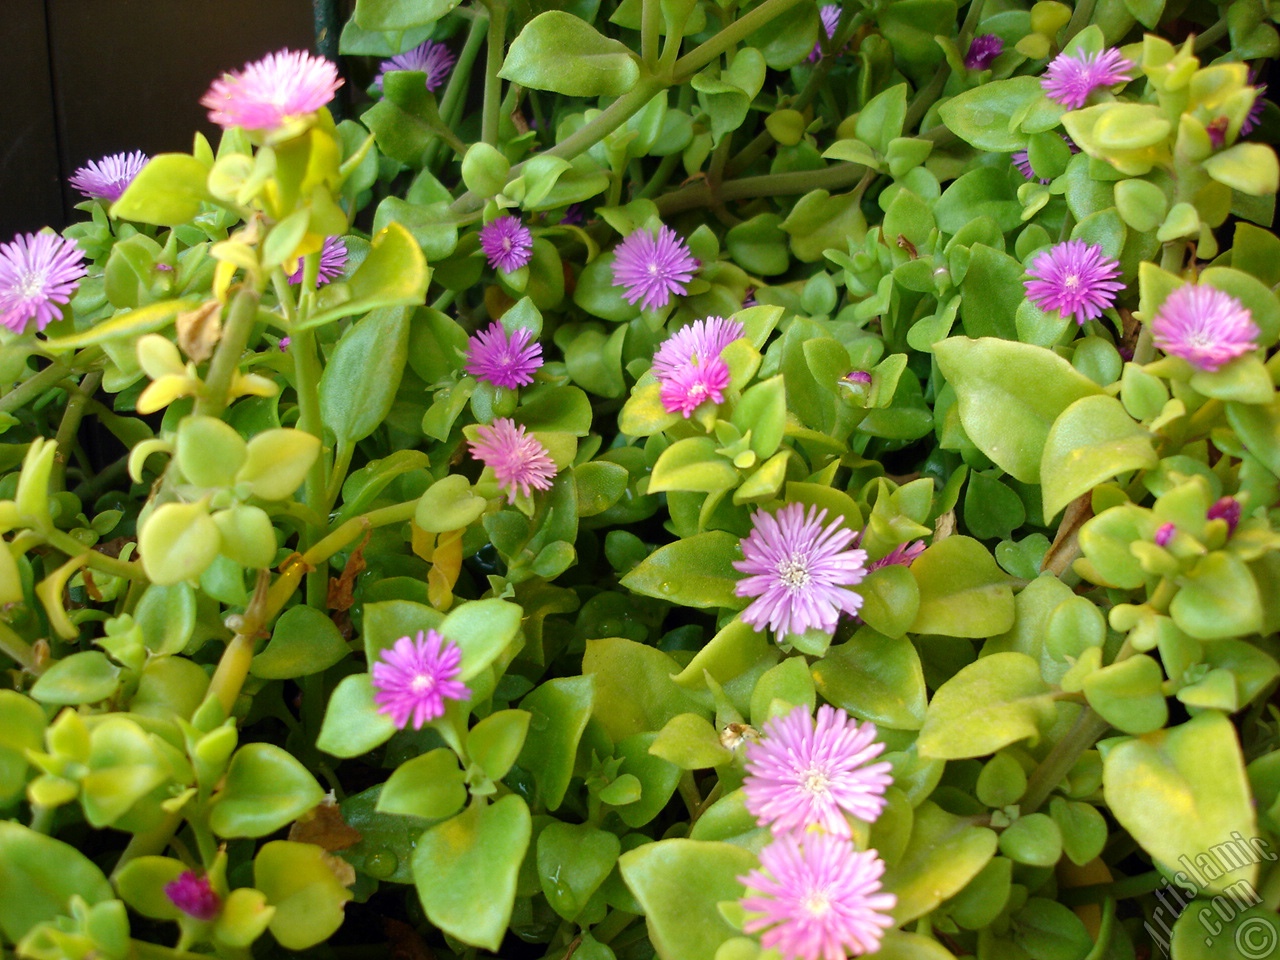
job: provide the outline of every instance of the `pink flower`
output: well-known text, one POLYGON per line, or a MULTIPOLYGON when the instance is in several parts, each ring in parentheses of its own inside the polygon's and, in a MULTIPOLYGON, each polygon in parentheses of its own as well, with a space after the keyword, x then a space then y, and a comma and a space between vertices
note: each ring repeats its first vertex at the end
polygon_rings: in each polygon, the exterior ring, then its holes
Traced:
POLYGON ((199 103, 209 109, 210 121, 224 128, 239 126, 251 130, 276 128, 318 110, 329 102, 343 82, 338 76, 336 66, 328 60, 304 52, 285 49, 248 64, 239 73, 227 73, 215 81, 199 103))
POLYGON ((532 234, 517 217, 503 214, 482 227, 480 231, 480 244, 490 267, 508 274, 528 264, 532 257, 532 234))
POLYGON ((389 716, 397 727, 405 728, 412 718, 414 729, 421 729, 426 723, 443 715, 445 711, 445 700, 469 700, 470 692, 465 684, 454 679, 460 671, 461 652, 457 645, 445 639, 435 630, 418 631, 414 640, 406 636, 398 639, 392 648, 382 650, 377 661, 372 666, 372 681, 379 713, 389 716))
POLYGON ((477 440, 469 442, 471 454, 493 469, 500 489, 507 493, 509 502, 514 502, 517 492, 528 497, 533 489, 545 490, 551 487, 556 468, 542 444, 533 436, 526 433, 524 427, 507 418, 497 418, 491 426, 482 425, 477 428, 477 440))
POLYGON ((868 567, 869 571, 892 565, 899 565, 910 566, 919 555, 927 548, 923 540, 918 540, 911 543, 899 544, 888 554, 870 563, 868 567))
POLYGON ((128 153, 120 153, 105 157, 97 161, 91 161, 74 172, 67 182, 86 197, 102 199, 110 203, 118 200, 125 190, 150 159, 141 150, 128 153))
MULTIPOLYGON (((322 286, 342 276, 348 257, 348 251, 344 239, 335 235, 325 239, 321 250, 316 283, 317 287, 322 286)), ((304 263, 299 258, 298 266, 288 277, 289 284, 298 284, 302 282, 304 274, 304 263)))
POLYGON ((967 70, 984 70, 989 68, 996 57, 1002 52, 1004 44, 1001 38, 993 34, 985 34, 974 37, 965 56, 964 63, 967 70))
MULTIPOLYGON (((842 15, 842 7, 838 4, 827 4, 820 7, 819 12, 821 24, 825 32, 828 41, 833 39, 842 15)), ((818 42, 808 56, 806 62, 815 62, 823 57, 822 44, 818 42)))
POLYGON ((1199 369, 1212 372, 1234 359, 1254 349, 1260 332, 1252 319, 1250 311, 1236 298, 1209 286, 1188 283, 1173 291, 1165 300, 1151 321, 1153 340, 1165 353, 1181 357, 1199 369))
POLYGON ((1133 64, 1113 48, 1109 48, 1101 52, 1094 54, 1082 52, 1060 54, 1050 63, 1041 79, 1041 86, 1048 98, 1072 110, 1078 109, 1084 105, 1092 91, 1099 87, 1108 87, 1129 80, 1128 71, 1135 69, 1133 64))
POLYGON ((521 327, 509 335, 499 321, 494 321, 489 327, 472 335, 468 343, 466 369, 468 373, 497 386, 513 389, 533 382, 533 374, 543 363, 541 344, 534 340, 530 330, 521 327))
POLYGON ((811 833, 803 836, 785 835, 776 838, 760 852, 761 868, 737 879, 747 887, 747 895, 740 900, 741 906, 751 915, 744 929, 751 933, 763 931, 762 946, 778 950, 785 960, 842 960, 878 951, 884 931, 896 925, 888 913, 896 904, 896 897, 880 889, 885 866, 874 850, 857 851, 847 839, 827 834, 811 833))
POLYGON ((703 402, 709 400, 718 404, 724 401, 723 391, 730 383, 730 370, 721 355, 726 346, 746 333, 741 323, 719 317, 708 317, 683 327, 664 341, 654 356, 653 370, 661 385, 660 398, 667 412, 681 412, 686 419, 703 402))
POLYGON ((1252 132, 1260 121, 1265 107, 1267 84, 1259 84, 1256 88, 1256 97, 1246 117, 1241 126, 1239 134, 1242 138, 1252 132))
POLYGON ((769 825, 774 833, 801 832, 816 824, 835 836, 849 837, 851 832, 846 812, 870 824, 876 820, 885 806, 884 791, 893 782, 889 762, 869 763, 884 750, 884 744, 875 741, 876 727, 870 722, 860 725, 843 711, 824 704, 818 709, 816 722, 806 707, 799 706, 765 724, 761 741, 748 744, 745 755, 747 775, 744 785, 745 805, 761 826, 769 825))
POLYGON ((1171 541, 1177 529, 1175 524, 1168 522, 1160 526, 1156 531, 1154 537, 1154 542, 1157 546, 1164 547, 1171 541))
POLYGON ((617 246, 612 266, 613 285, 624 288, 623 298, 629 303, 641 302, 644 309, 665 308, 672 294, 682 296, 687 293, 687 286, 700 264, 692 255, 684 241, 670 227, 660 226, 655 233, 642 228, 633 232, 617 246))
POLYGON ((25 333, 34 318, 36 330, 42 330, 62 313, 58 306, 67 304, 87 271, 83 265, 83 255, 73 241, 51 233, 17 235, 12 242, 0 244, 0 323, 15 333, 25 333))
POLYGON ((823 529, 826 510, 810 506, 806 515, 804 504, 791 503, 771 514, 758 510, 753 518, 753 530, 741 543, 744 559, 731 564, 746 576, 735 585, 736 596, 757 598, 742 612, 742 620, 760 631, 767 625, 778 636, 802 633, 813 627, 829 632, 835 630, 841 611, 854 616, 862 606, 863 596, 845 588, 860 583, 866 575, 866 552, 861 549, 845 549, 857 536, 836 519, 823 529))
POLYGON ((164 887, 164 894, 176 908, 195 919, 206 922, 214 920, 220 913, 222 904, 219 896, 213 889, 206 876, 199 875, 191 871, 185 871, 164 887))
POLYGON ((1242 516, 1242 507, 1238 500, 1230 496, 1225 496, 1218 499, 1206 512, 1206 520, 1222 519, 1227 524, 1229 537, 1233 534, 1242 516))
MULTIPOLYGON (((1052 182, 1052 178, 1037 178, 1031 164, 1029 157, 1029 151, 1023 150, 1012 153, 1011 160, 1012 164, 1016 167, 1026 180, 1038 179, 1039 183, 1047 185, 1052 182)), ((1059 134, 1069 147, 1071 154, 1078 154, 1081 150, 1070 138, 1063 134, 1059 134)))
POLYGON ((428 91, 434 91, 444 82, 456 60, 455 55, 443 44, 427 40, 408 51, 394 56, 380 64, 379 72, 374 84, 378 89, 382 88, 384 74, 395 71, 419 71, 425 73, 425 86, 428 91))
POLYGON ((1078 324, 1083 325, 1085 320, 1099 317, 1103 310, 1113 305, 1117 291, 1124 290, 1124 284, 1115 280, 1121 272, 1118 261, 1105 256, 1100 245, 1088 244, 1081 240, 1069 240, 1040 253, 1032 260, 1027 272, 1031 279, 1024 282, 1028 298, 1046 312, 1056 310, 1063 316, 1073 316, 1078 324))

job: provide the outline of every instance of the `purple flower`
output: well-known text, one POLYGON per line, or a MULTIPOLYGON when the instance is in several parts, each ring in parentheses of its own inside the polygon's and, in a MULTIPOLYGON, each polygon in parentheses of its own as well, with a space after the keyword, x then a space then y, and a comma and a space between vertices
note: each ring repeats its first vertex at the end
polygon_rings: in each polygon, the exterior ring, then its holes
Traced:
MULTIPOLYGON (((819 13, 822 26, 825 31, 828 41, 833 39, 842 15, 842 7, 837 4, 828 4, 820 7, 819 13)), ((806 62, 815 62, 823 57, 822 44, 818 42, 808 56, 806 62)))
POLYGON ((379 72, 374 84, 378 89, 382 88, 384 74, 394 71, 419 71, 425 74, 425 83, 427 91, 434 91, 444 82, 456 60, 455 55, 443 44, 427 40, 410 50, 392 57, 380 64, 379 72))
MULTIPOLYGON (((321 251, 316 283, 318 288, 342 276, 348 257, 348 250, 342 237, 332 236, 324 240, 321 251)), ((302 282, 304 273, 304 263, 299 258, 298 267, 287 277, 290 284, 298 284, 302 282)))
POLYGON ((1121 55, 1117 49, 1109 48, 1097 54, 1083 52, 1059 54, 1047 67, 1041 79, 1041 86, 1048 98, 1073 110, 1083 106, 1094 89, 1101 87, 1108 87, 1130 79, 1127 72, 1134 69, 1134 64, 1121 55))
POLYGON ((1088 244, 1081 240, 1071 240, 1056 245, 1036 256, 1026 270, 1031 279, 1023 281, 1028 298, 1046 312, 1056 310, 1063 316, 1073 316, 1078 324, 1083 325, 1086 319, 1095 319, 1115 302, 1116 293, 1124 289, 1124 284, 1114 279, 1121 273, 1118 261, 1105 256, 1100 245, 1088 244))
POLYGON ((444 699, 469 700, 470 692, 465 684, 454 679, 460 671, 461 652, 456 644, 431 629, 425 632, 419 631, 413 640, 406 636, 398 639, 392 648, 382 650, 377 661, 372 666, 372 682, 379 713, 389 716, 397 727, 404 729, 412 717, 414 729, 421 729, 424 724, 443 715, 445 711, 444 699))
MULTIPOLYGON (((1012 154, 1011 161, 1028 181, 1036 177, 1029 159, 1029 151, 1023 150, 1012 154)), ((1071 154, 1078 154, 1081 150, 1070 138, 1063 134, 1059 134, 1069 147, 1071 154)), ((1052 182, 1051 178, 1039 178, 1038 183, 1047 185, 1052 182)))
POLYGON ((612 266, 613 284, 624 288, 623 298, 629 303, 641 302, 644 309, 665 308, 672 294, 683 296, 687 291, 687 286, 700 263, 690 252, 684 241, 670 227, 660 226, 656 233, 642 228, 633 232, 615 248, 615 259, 612 266))
POLYGON ((927 547, 922 539, 906 544, 899 544, 888 554, 868 564, 868 571, 876 570, 889 565, 897 565, 910 566, 914 561, 927 547))
POLYGON ((876 820, 885 806, 884 792, 892 782, 889 762, 869 763, 884 750, 884 744, 875 741, 876 729, 872 722, 860 725, 842 710, 825 705, 818 708, 816 723, 808 708, 799 705, 783 716, 773 718, 764 725, 762 740, 748 745, 745 754, 747 776, 744 783, 745 805, 761 826, 769 825, 774 833, 801 832, 816 824, 833 835, 848 837, 851 832, 846 812, 870 824, 876 820))
POLYGON ((141 150, 128 153, 120 153, 108 156, 96 161, 91 161, 77 170, 69 179, 68 183, 86 197, 101 199, 110 203, 118 200, 125 190, 150 159, 141 150))
POLYGON ((1154 542, 1157 546, 1164 547, 1171 541, 1177 529, 1175 524, 1168 522, 1159 527, 1154 536, 1154 542))
POLYGON ((1212 372, 1232 360, 1254 349, 1260 332, 1252 319, 1250 311, 1236 298, 1209 286, 1188 283, 1177 289, 1167 297, 1150 323, 1153 340, 1165 353, 1181 357, 1199 369, 1212 372))
POLYGON ((582 205, 578 203, 573 203, 566 208, 559 222, 562 225, 580 225, 585 222, 585 214, 584 216, 582 205))
POLYGON ((480 244, 490 267, 507 274, 523 267, 532 259, 532 234, 516 215, 502 215, 483 226, 480 231, 480 244))
POLYGON ((285 49, 248 64, 239 73, 227 73, 215 81, 199 103, 209 109, 209 119, 225 129, 238 126, 252 130, 275 128, 318 110, 330 101, 343 82, 338 76, 336 67, 331 61, 302 52, 285 49))
POLYGON ((872 383, 872 376, 869 372, 865 371, 853 370, 843 378, 851 384, 868 385, 872 383))
POLYGON ((524 427, 507 418, 497 418, 492 425, 482 425, 477 428, 478 440, 469 442, 471 453, 486 465, 493 468, 500 490, 506 490, 509 502, 514 502, 517 492, 528 497, 533 489, 545 490, 551 487, 551 479, 556 473, 556 468, 545 448, 534 436, 527 434, 524 427))
POLYGON ((748 575, 735 585, 736 596, 757 598, 742 612, 742 620, 760 631, 767 625, 777 635, 798 634, 814 627, 833 632, 842 611, 854 616, 862 606, 863 596, 844 587, 856 585, 865 577, 866 552, 861 549, 845 549, 857 536, 836 519, 823 529, 826 510, 810 506, 806 515, 804 504, 791 503, 771 514, 758 510, 753 518, 753 530, 741 543, 744 560, 732 562, 735 569, 748 575))
POLYGON ((1233 534, 1242 516, 1242 510, 1240 502, 1231 496, 1224 496, 1215 502, 1206 513, 1206 520, 1222 519, 1227 523, 1229 537, 1233 534))
POLYGON ((286 352, 291 343, 291 337, 285 336, 278 341, 277 347, 282 352, 286 352))
POLYGON ((468 342, 466 372, 497 386, 512 389, 533 382, 533 374, 543 363, 541 344, 534 340, 531 330, 521 328, 508 335, 501 323, 495 320, 489 327, 472 335, 468 342))
POLYGON ((42 330, 62 313, 56 305, 68 303, 80 280, 87 272, 83 265, 83 256, 73 241, 51 233, 17 235, 13 241, 0 245, 0 323, 15 333, 26 332, 32 319, 36 321, 36 330, 42 330))
POLYGON ((661 385, 660 398, 667 412, 681 412, 686 419, 704 401, 723 402, 723 391, 730 383, 730 370, 720 355, 726 346, 746 333, 741 323, 719 317, 708 317, 683 327, 665 341, 654 355, 653 370, 661 385))
POLYGON ((207 922, 216 918, 221 910, 221 899, 213 889, 207 877, 199 875, 191 871, 185 871, 164 887, 164 893, 173 905, 182 912, 198 920, 207 922))
POLYGON ((1250 133, 1254 130, 1261 119, 1265 107, 1267 84, 1261 84, 1256 87, 1256 97, 1246 117, 1241 126, 1239 135, 1242 137, 1250 133))
POLYGON ((989 68, 993 60, 1002 52, 1004 44, 1001 38, 993 34, 984 34, 975 37, 972 41, 964 60, 965 67, 969 70, 984 70, 989 68))
POLYGON ((880 881, 886 867, 874 850, 857 851, 847 838, 818 833, 779 836, 760 852, 761 868, 737 879, 747 887, 747 894, 739 903, 751 915, 744 929, 751 933, 763 931, 762 946, 777 949, 785 960, 840 960, 877 952, 884 931, 896 925, 888 913, 896 904, 896 896, 882 891, 880 881))

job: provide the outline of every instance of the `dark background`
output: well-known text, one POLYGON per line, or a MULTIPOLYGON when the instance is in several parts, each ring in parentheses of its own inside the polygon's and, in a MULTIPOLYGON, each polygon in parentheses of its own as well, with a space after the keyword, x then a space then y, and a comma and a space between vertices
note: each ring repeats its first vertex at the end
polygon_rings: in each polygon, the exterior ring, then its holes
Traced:
POLYGON ((16 234, 50 226, 59 229, 84 216, 72 208, 83 198, 64 183, 83 164, 117 152, 139 149, 149 154, 191 150, 193 132, 200 129, 216 147, 218 132, 197 102, 215 78, 281 47, 316 50, 315 15, 335 6, 336 0, 314 0, 3 0, 5 47, 0 66, 0 243, 16 234))

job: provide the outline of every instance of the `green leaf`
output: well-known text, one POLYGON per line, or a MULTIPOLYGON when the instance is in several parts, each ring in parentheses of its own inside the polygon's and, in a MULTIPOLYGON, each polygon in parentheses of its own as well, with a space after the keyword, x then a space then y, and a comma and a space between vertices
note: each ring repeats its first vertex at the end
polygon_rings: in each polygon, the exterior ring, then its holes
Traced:
POLYGON ((542 830, 537 839, 537 865, 540 884, 549 904, 563 919, 572 921, 581 913, 588 901, 612 871, 621 851, 621 845, 617 835, 587 824, 569 824, 554 820, 542 830))
POLYGON ((337 757, 357 757, 385 743, 398 729, 389 716, 378 711, 374 698, 375 692, 370 674, 362 673, 345 677, 334 690, 330 698, 316 743, 316 748, 337 757))
POLYGON ((179 314, 196 306, 199 301, 192 299, 175 299, 161 301, 118 314, 79 333, 43 341, 42 348, 56 353, 117 339, 136 339, 164 328, 179 314))
POLYGON ((833 646, 826 655, 812 665, 812 676, 817 689, 828 702, 858 717, 892 729, 918 730, 925 721, 927 696, 920 657, 912 643, 905 637, 890 638, 863 626, 848 643, 833 646))
POLYGON ((70 899, 78 895, 91 905, 112 899, 114 892, 100 869, 74 846, 36 832, 14 821, 0 819, 0 888, 8 892, 0 898, 0 930, 11 944, 21 940, 33 926, 70 914, 70 899))
POLYGON ((1170 613, 1177 626, 1196 639, 1213 640, 1247 635, 1259 632, 1262 626, 1262 606, 1257 584, 1245 563, 1238 556, 1222 551, 1216 551, 1203 556, 1182 580, 1181 588, 1170 603, 1170 613))
POLYGON ((1026 483, 1039 483, 1044 447, 1051 428, 1063 411, 1080 398, 1102 394, 1101 388, 1072 367, 1068 361, 1047 349, 1000 339, 952 337, 934 346, 939 367, 957 392, 961 421, 967 434, 984 454, 1015 478, 1026 483))
POLYGON ((392 33, 432 24, 457 6, 459 0, 417 0, 409 5, 397 0, 356 0, 353 21, 364 30, 392 33))
POLYGON ((457 680, 464 682, 470 680, 496 660, 503 651, 519 637, 523 611, 519 605, 495 598, 463 603, 453 610, 440 625, 439 632, 459 646, 462 655, 457 680))
POLYGON ((120 669, 111 663, 103 653, 94 650, 74 653, 54 662, 37 680, 29 692, 32 698, 43 703, 74 705, 96 703, 112 695, 120 684, 120 669))
POLYGON ((661 960, 715 960, 717 948, 736 933, 722 918, 716 905, 723 900, 736 900, 743 895, 743 886, 737 879, 758 865, 755 855, 737 846, 726 843, 673 838, 643 845, 620 856, 619 866, 623 879, 644 908, 651 941, 661 960))
POLYGON ((635 56, 624 44, 604 36, 586 21, 565 11, 551 10, 540 14, 528 22, 510 46, 499 77, 532 89, 546 90, 577 97, 620 96, 631 90, 639 80, 640 72, 635 56))
POLYGON ((1161 866, 1170 871, 1196 866, 1199 885, 1216 895, 1241 879, 1255 886, 1258 872, 1256 856, 1230 858, 1234 836, 1256 837, 1257 827, 1238 737, 1230 721, 1221 712, 1207 711, 1178 726, 1126 740, 1112 747, 1105 757, 1103 782, 1106 799, 1116 819, 1161 866))
POLYGON ((525 741, 531 718, 530 711, 516 709, 509 709, 495 712, 482 720, 467 733, 467 752, 471 761, 479 765, 486 776, 495 781, 501 780, 511 768, 521 751, 525 741))
POLYGON ((671 679, 678 671, 678 665, 669 655, 649 645, 617 637, 587 640, 583 666, 583 674, 594 675, 596 688, 595 715, 615 743, 634 734, 659 730, 677 714, 693 711, 702 712, 693 697, 671 679))
POLYGON ((328 856, 324 849, 316 844, 277 840, 265 844, 254 859, 254 888, 261 891, 275 911, 268 928, 282 946, 290 950, 302 950, 325 941, 343 924, 345 903, 352 899, 352 894, 338 879, 326 860, 328 856))
POLYGON ((173 153, 154 156, 133 179, 120 197, 111 207, 112 216, 141 223, 172 227, 182 225, 193 219, 200 213, 201 203, 212 199, 207 187, 209 169, 192 155, 173 153))
POLYGON ((713 725, 704 717, 691 713, 683 713, 675 716, 663 727, 649 749, 649 753, 668 761, 685 770, 703 769, 728 764, 733 760, 733 755, 722 743, 713 725))
POLYGON ((517 762, 524 769, 533 773, 538 789, 540 806, 552 812, 561 806, 572 775, 578 744, 591 714, 595 699, 596 678, 588 675, 547 680, 521 700, 521 707, 530 713, 530 726, 536 735, 526 738, 517 762))
POLYGON ((1124 409, 1120 401, 1111 396, 1088 396, 1077 400, 1059 415, 1046 435, 1040 469, 1043 486, 1044 515, 1046 524, 1073 500, 1114 476, 1132 470, 1153 468, 1159 463, 1147 431, 1140 427, 1124 409))
POLYGON ((958 136, 980 150, 998 153, 1009 153, 1025 147, 1025 135, 1010 123, 1011 118, 1020 115, 1030 103, 1042 96, 1039 80, 1031 76, 1020 76, 1015 78, 985 83, 964 92, 944 102, 939 109, 943 122, 958 136))
POLYGON ((1260 196, 1275 194, 1280 187, 1280 169, 1274 149, 1266 145, 1255 143, 1239 143, 1209 157, 1203 161, 1204 170, 1215 180, 1245 195, 1260 196))
POLYGON ((1147 733, 1162 728, 1168 720, 1168 710, 1162 687, 1164 676, 1159 664, 1152 658, 1144 654, 1139 654, 1096 671, 1085 678, 1083 689, 1090 706, 1111 725, 1127 733, 1138 734, 1147 733))
POLYGON ((741 557, 738 538, 726 532, 713 530, 679 540, 660 548, 631 570, 621 581, 622 585, 636 593, 664 600, 674 604, 703 608, 714 607, 740 608, 746 604, 733 592, 740 575, 730 564, 741 557))
POLYGON ((326 285, 317 296, 317 310, 294 328, 309 329, 343 317, 364 313, 380 307, 417 306, 424 301, 430 274, 422 249, 410 233, 399 223, 391 222, 373 236, 369 254, 346 283, 334 282, 326 285))
POLYGON ((438 928, 463 942, 496 952, 506 933, 515 899, 517 875, 531 837, 532 821, 524 800, 513 793, 488 806, 477 799, 464 813, 424 831, 413 857, 414 882, 428 918, 438 928))
POLYGON ((466 776, 452 750, 444 746, 404 762, 391 775, 383 786, 377 802, 378 812, 432 819, 451 817, 463 807, 467 799, 466 776))
POLYGON ((891 914, 896 924, 901 925, 933 910, 942 902, 960 891, 981 871, 996 851, 997 835, 988 828, 973 825, 967 817, 958 817, 946 812, 929 800, 916 807, 910 839, 900 858, 886 870, 882 883, 885 890, 896 895, 897 903, 891 914))
POLYGON ((953 536, 931 544, 908 568, 919 585, 919 608, 910 629, 911 633, 943 634, 948 636, 986 638, 1005 632, 1013 625, 1015 610, 1010 580, 981 543, 969 537, 953 536))
POLYGON ((249 671, 255 676, 267 679, 288 679, 320 673, 347 656, 350 650, 338 629, 330 618, 314 608, 302 603, 289 609, 277 620, 267 647, 253 658, 249 671))
POLYGON ((44 712, 33 699, 11 690, 0 690, 0 808, 6 807, 21 795, 27 782, 27 750, 38 751, 42 749, 46 724, 44 712))
POLYGON ((298 760, 281 748, 267 743, 251 743, 243 746, 233 755, 222 787, 210 804, 209 825, 217 835, 227 838, 265 836, 292 822, 321 802, 325 793, 315 779, 298 760))
POLYGON ((328 359, 319 386, 320 408, 323 421, 339 440, 351 443, 364 439, 381 425, 394 403, 407 357, 410 309, 406 307, 376 309, 347 330, 328 359))
POLYGON ((937 759, 956 759, 985 756, 1018 741, 1039 736, 1040 729, 1051 723, 1055 714, 1051 688, 1042 680, 1037 662, 1023 653, 1005 652, 983 657, 963 668, 939 688, 929 705, 917 744, 921 757, 937 759))
POLYGON ((708 437, 688 437, 678 441, 664 450, 653 467, 647 492, 683 491, 712 493, 732 488, 738 482, 738 472, 731 462, 716 452, 718 442, 708 437))

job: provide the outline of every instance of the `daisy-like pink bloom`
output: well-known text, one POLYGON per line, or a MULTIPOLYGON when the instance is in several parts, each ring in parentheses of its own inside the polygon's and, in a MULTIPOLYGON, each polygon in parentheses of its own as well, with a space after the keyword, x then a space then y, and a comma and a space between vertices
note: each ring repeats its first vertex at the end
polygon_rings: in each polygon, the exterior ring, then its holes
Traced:
POLYGON ((57 306, 67 304, 87 271, 83 265, 83 255, 73 241, 51 233, 17 235, 13 241, 0 245, 0 324, 19 334, 27 331, 33 319, 37 330, 42 330, 62 313, 57 306))
MULTIPOLYGON (((834 36, 842 14, 842 7, 837 4, 829 4, 821 6, 819 12, 822 26, 829 42, 834 36)), ((817 61, 823 57, 822 44, 820 42, 815 44, 806 61, 812 63, 817 61)))
POLYGON ((1215 502, 1206 513, 1206 520, 1221 519, 1227 523, 1229 536, 1233 534, 1242 516, 1242 507, 1238 500, 1230 496, 1224 496, 1215 502))
POLYGON ((110 202, 118 200, 125 190, 150 159, 141 151, 117 153, 89 163, 75 171, 68 183, 86 197, 100 199, 110 202))
POLYGON ((1129 72, 1136 67, 1115 48, 1109 48, 1095 54, 1083 52, 1059 54, 1047 67, 1041 79, 1041 86, 1048 98, 1072 110, 1081 108, 1087 101, 1090 94, 1099 87, 1109 87, 1130 79, 1129 72))
POLYGON ((514 502, 517 492, 528 497, 532 489, 545 490, 551 487, 556 468, 542 444, 510 418, 496 418, 492 425, 482 425, 477 428, 478 440, 469 442, 471 454, 493 469, 500 489, 506 491, 509 502, 514 502))
POLYGON ((1046 312, 1056 310, 1063 316, 1072 316, 1080 326, 1087 320, 1099 317, 1103 310, 1112 306, 1118 292, 1124 289, 1124 284, 1116 280, 1121 271, 1118 261, 1105 256, 1100 245, 1088 244, 1081 240, 1071 240, 1056 245, 1038 254, 1026 270, 1031 279, 1023 281, 1028 298, 1046 312))
MULTIPOLYGON (((342 237, 332 236, 325 239, 322 246, 316 282, 318 288, 342 276, 348 257, 348 250, 342 237)), ((304 274, 304 263, 300 257, 296 270, 287 277, 290 284, 298 284, 302 282, 304 274)))
POLYGON ((532 257, 532 234, 516 215, 501 215, 482 227, 479 235, 481 247, 487 259, 489 266, 504 273, 510 273, 527 265, 532 257))
POLYGON ((425 632, 419 631, 414 639, 407 636, 398 639, 392 648, 382 650, 377 661, 372 666, 372 680, 378 712, 390 717, 397 727, 405 728, 411 719, 415 730, 445 713, 445 700, 469 700, 470 692, 464 683, 454 679, 460 671, 461 651, 455 643, 445 639, 437 631, 430 629, 425 632))
POLYGON ((617 246, 612 267, 613 285, 624 288, 623 298, 629 303, 640 303, 645 310, 666 307, 672 294, 683 296, 687 291, 687 285, 700 265, 683 240, 670 227, 660 226, 655 233, 643 228, 635 230, 617 246))
POLYGON ((719 317, 708 317, 681 328, 663 343, 654 355, 653 370, 661 385, 660 398, 667 412, 681 412, 687 419, 702 402, 709 400, 718 404, 724 401, 723 391, 730 382, 730 370, 721 355, 726 346, 746 333, 741 323, 719 317))
POLYGON ((164 887, 164 894, 176 908, 195 919, 208 922, 216 918, 221 911, 222 903, 206 876, 199 875, 191 871, 186 871, 164 887))
POLYGON ((1157 546, 1164 547, 1171 541, 1177 529, 1175 524, 1168 522, 1159 527, 1154 536, 1154 542, 1157 546))
POLYGON ((1002 52, 1004 43, 1001 38, 993 34, 985 34, 974 37, 965 56, 964 63, 967 70, 981 70, 988 69, 996 57, 1002 52))
POLYGON ((1165 353, 1181 357, 1199 369, 1212 372, 1232 360, 1254 349, 1260 332, 1252 319, 1250 311, 1236 298, 1209 286, 1188 283, 1177 289, 1167 297, 1150 323, 1153 340, 1165 353))
POLYGON ((285 49, 248 64, 239 72, 227 73, 215 81, 199 103, 209 109, 210 120, 225 129, 237 126, 252 130, 275 128, 318 110, 329 102, 343 82, 338 76, 336 67, 331 61, 302 52, 285 49))
POLYGON ((764 931, 761 940, 763 947, 777 949, 785 960, 837 960, 878 952, 884 931, 896 925, 888 914, 896 904, 896 896, 882 891, 881 880, 885 867, 874 850, 856 851, 849 840, 832 835, 811 833, 778 837, 760 852, 761 868, 737 879, 747 888, 747 895, 740 900, 741 907, 750 915, 744 930, 750 933, 764 931))
POLYGON ((765 723, 760 741, 748 744, 745 755, 747 775, 744 784, 745 805, 761 826, 769 825, 774 833, 801 832, 816 824, 835 836, 849 837, 851 832, 845 813, 849 813, 870 824, 876 820, 885 806, 884 790, 893 782, 889 762, 870 763, 884 750, 884 744, 876 741, 874 723, 859 724, 840 709, 825 705, 818 708, 816 722, 807 707, 800 706, 765 723))
POLYGON ((1241 126, 1239 135, 1242 137, 1252 132, 1260 121, 1264 110, 1267 88, 1267 84, 1259 84, 1256 88, 1256 97, 1246 117, 1241 126))
POLYGON ((758 510, 753 518, 753 529, 741 543, 744 559, 731 564, 746 576, 735 585, 736 596, 757 598, 742 612, 742 620, 760 631, 766 626, 779 636, 801 633, 814 627, 833 632, 842 612, 855 616, 863 603, 862 595, 845 588, 859 584, 865 577, 866 550, 846 549, 856 536, 837 519, 822 527, 827 511, 793 502, 771 514, 758 510))
POLYGON ((870 563, 867 571, 875 570, 890 565, 899 565, 910 566, 914 561, 927 547, 922 539, 909 543, 899 544, 888 554, 870 563))
POLYGON ((425 73, 425 83, 427 91, 435 91, 447 78, 456 60, 455 55, 443 44, 428 40, 410 50, 381 62, 375 85, 378 89, 382 88, 384 74, 395 71, 419 71, 425 73))
POLYGON ((469 374, 500 387, 513 389, 533 382, 533 374, 543 363, 541 344, 534 340, 531 330, 520 328, 509 335, 500 322, 494 321, 489 327, 472 335, 468 343, 466 369, 469 374))

